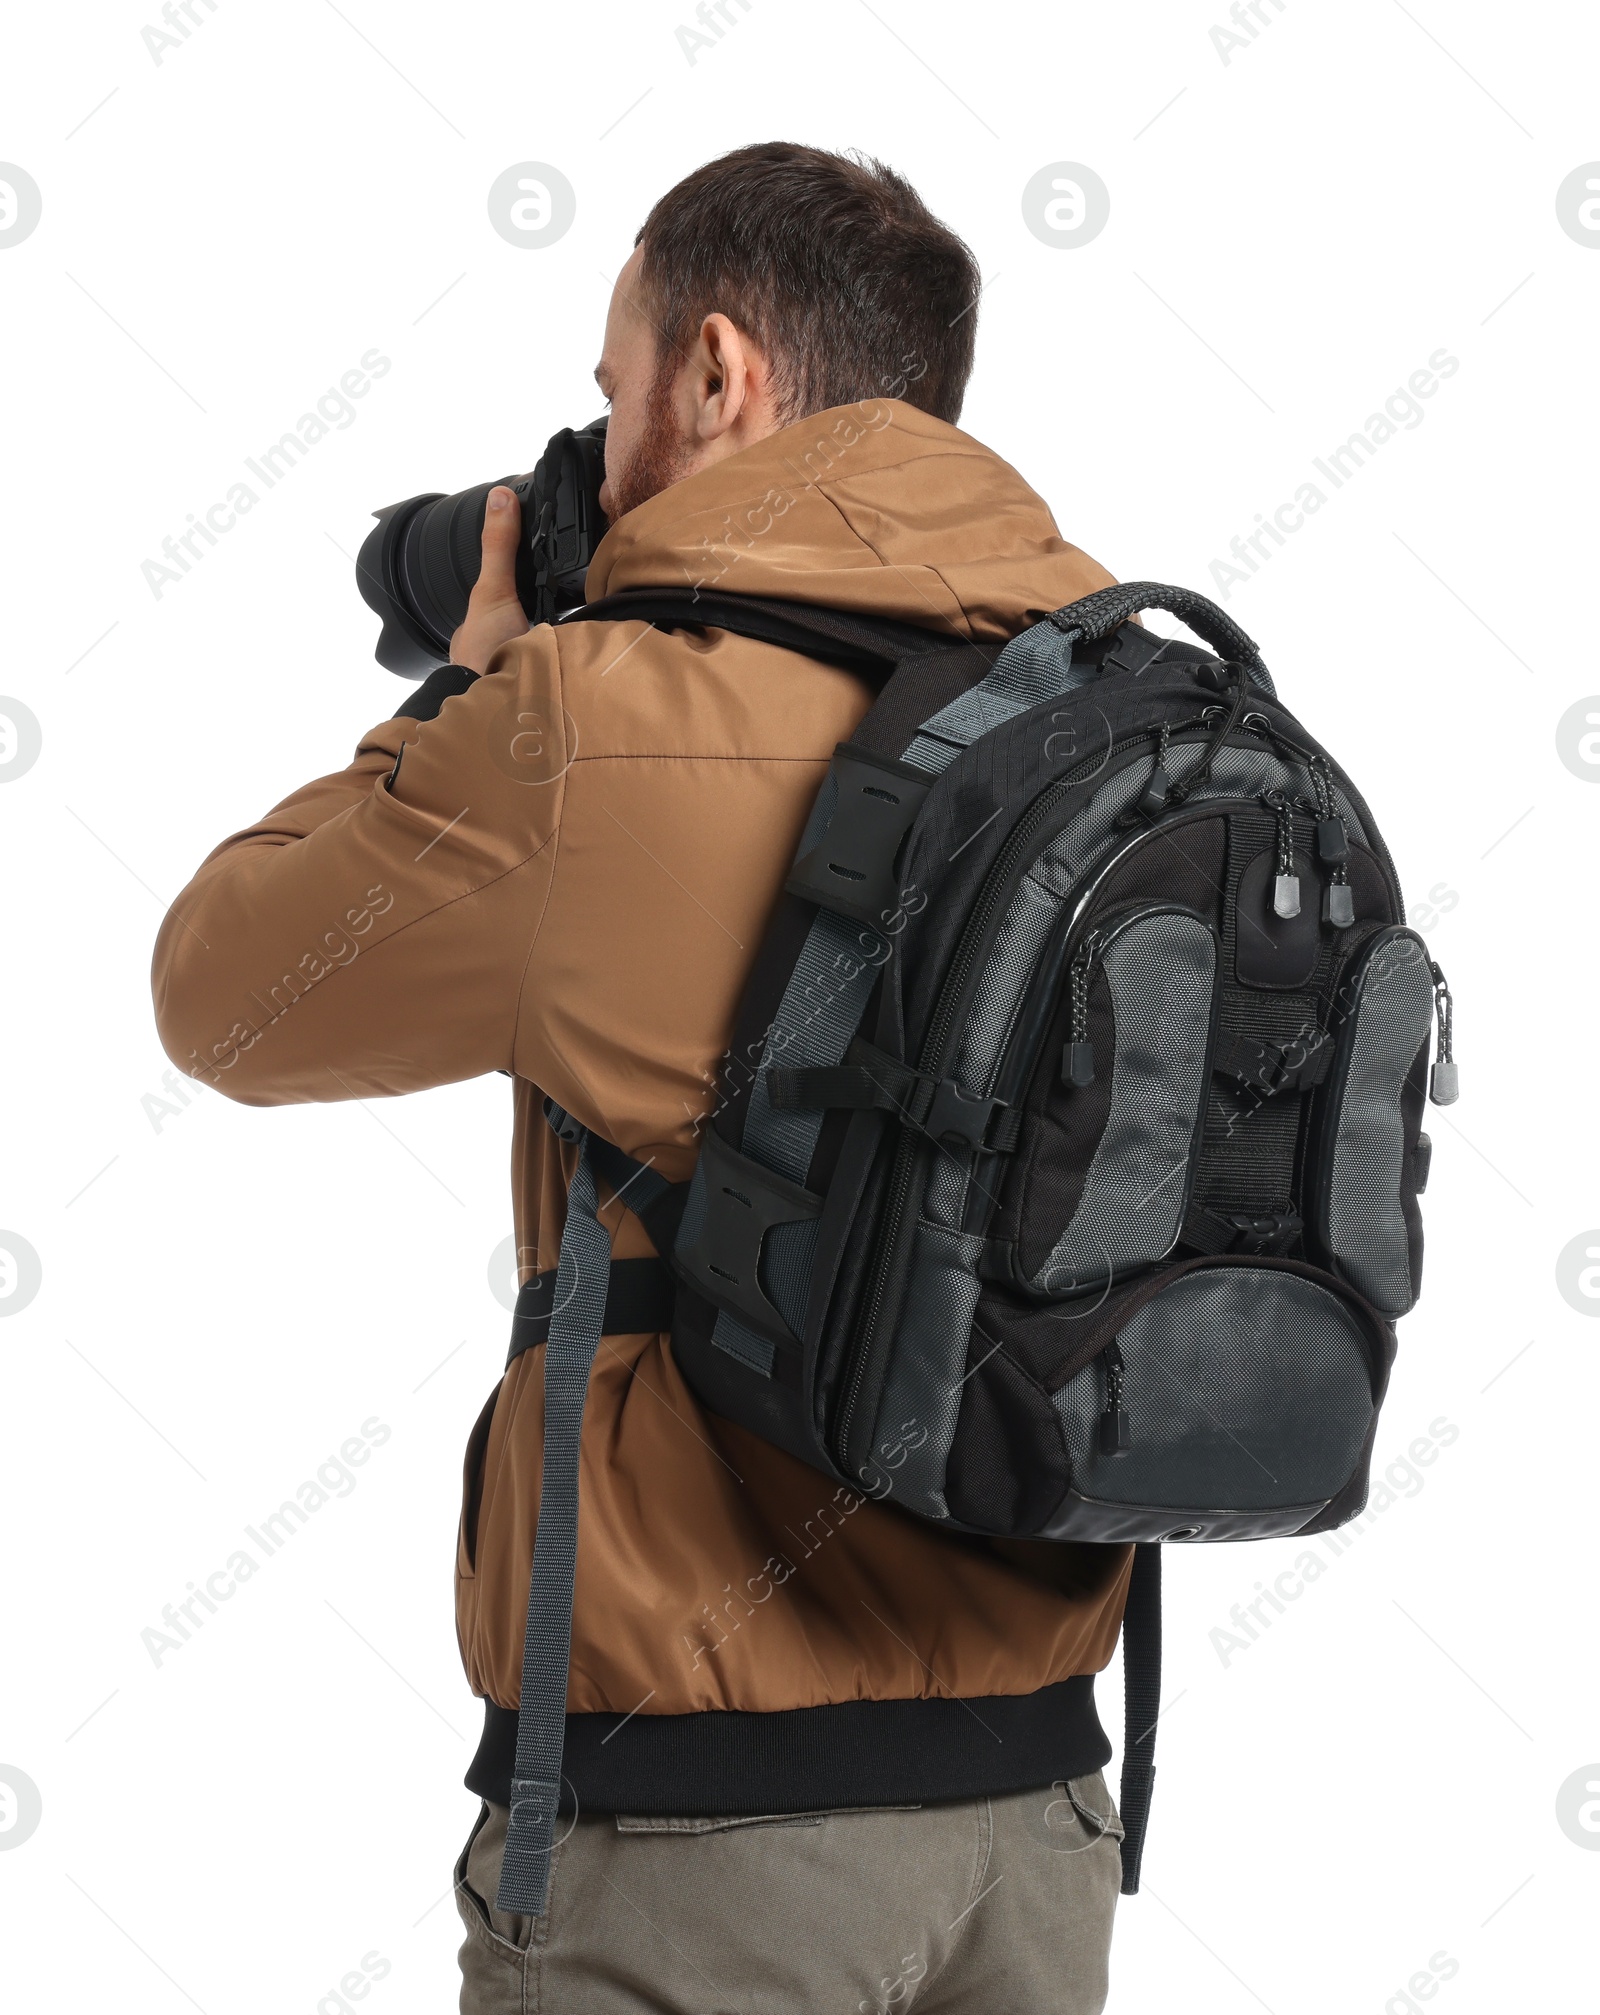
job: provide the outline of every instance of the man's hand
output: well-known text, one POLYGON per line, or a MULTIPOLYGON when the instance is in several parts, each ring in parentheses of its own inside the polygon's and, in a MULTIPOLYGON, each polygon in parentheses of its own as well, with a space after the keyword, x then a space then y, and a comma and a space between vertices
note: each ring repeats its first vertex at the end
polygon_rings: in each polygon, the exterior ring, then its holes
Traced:
POLYGON ((497 486, 489 492, 483 529, 480 573, 471 594, 465 619, 451 638, 450 662, 483 674, 494 652, 504 643, 528 631, 530 625, 519 600, 515 580, 515 563, 520 531, 520 507, 515 493, 506 486, 497 486))

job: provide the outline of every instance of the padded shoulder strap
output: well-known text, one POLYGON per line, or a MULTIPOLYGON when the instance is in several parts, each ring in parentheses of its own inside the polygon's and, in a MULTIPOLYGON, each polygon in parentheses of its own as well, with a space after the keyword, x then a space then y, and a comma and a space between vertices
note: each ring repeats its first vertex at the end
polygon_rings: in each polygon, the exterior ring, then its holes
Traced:
POLYGON ((904 658, 972 646, 967 638, 885 618, 868 617, 804 602, 692 589, 652 588, 626 591, 579 606, 563 617, 559 626, 584 621, 645 620, 663 628, 686 626, 716 628, 790 649, 858 673, 879 688, 904 658))

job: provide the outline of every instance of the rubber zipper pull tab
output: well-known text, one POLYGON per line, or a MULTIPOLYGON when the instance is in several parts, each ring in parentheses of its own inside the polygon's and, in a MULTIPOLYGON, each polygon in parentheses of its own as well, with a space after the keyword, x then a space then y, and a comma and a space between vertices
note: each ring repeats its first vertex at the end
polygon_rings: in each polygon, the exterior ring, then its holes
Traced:
POLYGON ((1136 808, 1141 817, 1154 820, 1166 808, 1171 790, 1171 780, 1165 764, 1170 738, 1170 723, 1163 723, 1159 730, 1159 741, 1152 772, 1140 797, 1136 808))
POLYGON ((1348 929, 1354 922, 1353 892, 1350 887, 1348 866, 1349 850, 1348 832, 1342 815, 1338 812, 1332 779, 1323 760, 1319 757, 1312 762, 1311 772, 1318 803, 1315 837, 1318 860, 1332 871, 1324 889, 1321 921, 1337 929, 1348 929))
POLYGON ((1152 819, 1156 817, 1165 809, 1171 789, 1170 777, 1164 765, 1158 760, 1139 800, 1137 808, 1142 817, 1152 819))
POLYGON ((1453 1055, 1453 998, 1441 969, 1436 962, 1430 962, 1430 973, 1434 984, 1435 1004, 1439 1027, 1439 1043, 1437 1056, 1430 1073, 1429 1099, 1438 1106, 1455 1103, 1459 1096, 1458 1070, 1453 1055))
POLYGON ((1300 880, 1295 870, 1294 853, 1293 815, 1288 801, 1281 792, 1273 791, 1266 794, 1265 800, 1275 812, 1277 819, 1277 860, 1273 900, 1274 913, 1281 919, 1293 919, 1301 913, 1300 880))
POLYGON ((1098 1438, 1101 1454, 1113 1457, 1126 1453, 1132 1446, 1129 1417, 1123 1406, 1124 1361, 1118 1343, 1114 1340, 1105 1347, 1102 1355, 1105 1366, 1106 1386, 1105 1404, 1100 1417, 1098 1438))
POLYGON ((1085 1088, 1095 1081, 1095 1061, 1093 1045, 1088 1036, 1088 997, 1089 979, 1097 940, 1092 936, 1084 941, 1075 955, 1070 970, 1070 1035, 1063 1052, 1062 1081, 1075 1089, 1085 1088))

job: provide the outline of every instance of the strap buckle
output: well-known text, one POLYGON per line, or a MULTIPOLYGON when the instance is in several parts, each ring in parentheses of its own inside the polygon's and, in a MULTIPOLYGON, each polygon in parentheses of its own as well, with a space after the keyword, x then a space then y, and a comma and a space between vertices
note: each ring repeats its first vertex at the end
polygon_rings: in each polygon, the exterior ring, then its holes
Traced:
POLYGON ((547 1097, 542 1104, 545 1120, 559 1140, 569 1144, 577 1144, 581 1141, 586 1130, 582 1123, 552 1098, 547 1097))
POLYGON ((1233 1228, 1235 1236, 1227 1250, 1237 1254, 1253 1256, 1272 1256, 1280 1254, 1292 1245, 1303 1229, 1301 1215, 1291 1210, 1262 1213, 1237 1211, 1218 1213, 1224 1223, 1233 1228))
POLYGON ((941 1145, 977 1152, 1001 1150, 995 1137, 1009 1131, 1004 1122, 1013 1109, 1003 1100, 969 1092, 952 1079, 943 1079, 934 1084, 926 1113, 918 1123, 921 1130, 941 1145))

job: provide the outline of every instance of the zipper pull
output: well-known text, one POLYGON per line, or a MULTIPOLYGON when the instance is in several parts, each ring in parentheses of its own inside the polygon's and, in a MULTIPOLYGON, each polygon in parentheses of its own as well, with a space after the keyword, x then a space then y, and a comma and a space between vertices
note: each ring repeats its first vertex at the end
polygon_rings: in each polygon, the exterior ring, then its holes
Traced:
POLYGON ((1151 820, 1157 817, 1166 807, 1171 787, 1170 777, 1163 763, 1158 760, 1138 802, 1137 809, 1141 816, 1151 820))
POLYGON ((1300 882, 1294 866, 1294 839, 1292 810, 1283 793, 1275 790, 1264 793, 1264 800, 1277 816, 1277 862, 1273 901, 1274 912, 1281 919, 1293 919, 1301 913, 1300 882))
POLYGON ((1354 922, 1353 892, 1349 884, 1348 862, 1349 852, 1348 832, 1342 815, 1338 812, 1332 779, 1322 759, 1318 757, 1311 764, 1311 775, 1317 799, 1315 835, 1317 858, 1332 871, 1324 889, 1321 921, 1337 929, 1348 929, 1354 922))
POLYGON ((1079 948, 1072 962, 1069 978, 1071 1007, 1069 1040, 1064 1047, 1061 1072, 1063 1082, 1074 1088, 1084 1088, 1093 1083, 1095 1075, 1094 1048, 1088 1037, 1087 1022, 1089 977, 1098 940, 1092 933, 1079 948))
POLYGON ((1132 1446, 1129 1418, 1123 1407, 1123 1386, 1125 1365, 1118 1343, 1114 1340, 1107 1344, 1102 1354, 1105 1366, 1106 1388, 1105 1404, 1100 1417, 1098 1438, 1101 1454, 1114 1457, 1127 1452, 1132 1446))
POLYGON ((1320 860, 1330 865, 1342 865, 1348 859, 1348 835, 1342 816, 1334 814, 1317 820, 1316 833, 1317 852, 1320 860))
POLYGON ((1171 790, 1171 780, 1165 765, 1170 737, 1170 723, 1163 723, 1159 730, 1159 740, 1152 772, 1138 801, 1136 809, 1139 815, 1147 819, 1155 819, 1166 808, 1171 790))
POLYGON ((1335 812, 1317 821, 1316 838, 1318 858, 1331 869, 1329 880, 1325 886, 1322 913, 1322 920, 1336 929, 1348 929, 1354 922, 1353 892, 1349 882, 1348 858, 1349 854, 1348 835, 1343 819, 1335 812))
POLYGON ((1455 1103, 1459 1095, 1458 1069, 1453 1056, 1453 999, 1447 982, 1438 963, 1430 961, 1430 973, 1434 984, 1435 1006, 1439 1027, 1439 1042, 1437 1056, 1430 1073, 1429 1096, 1432 1102, 1439 1105, 1455 1103))

